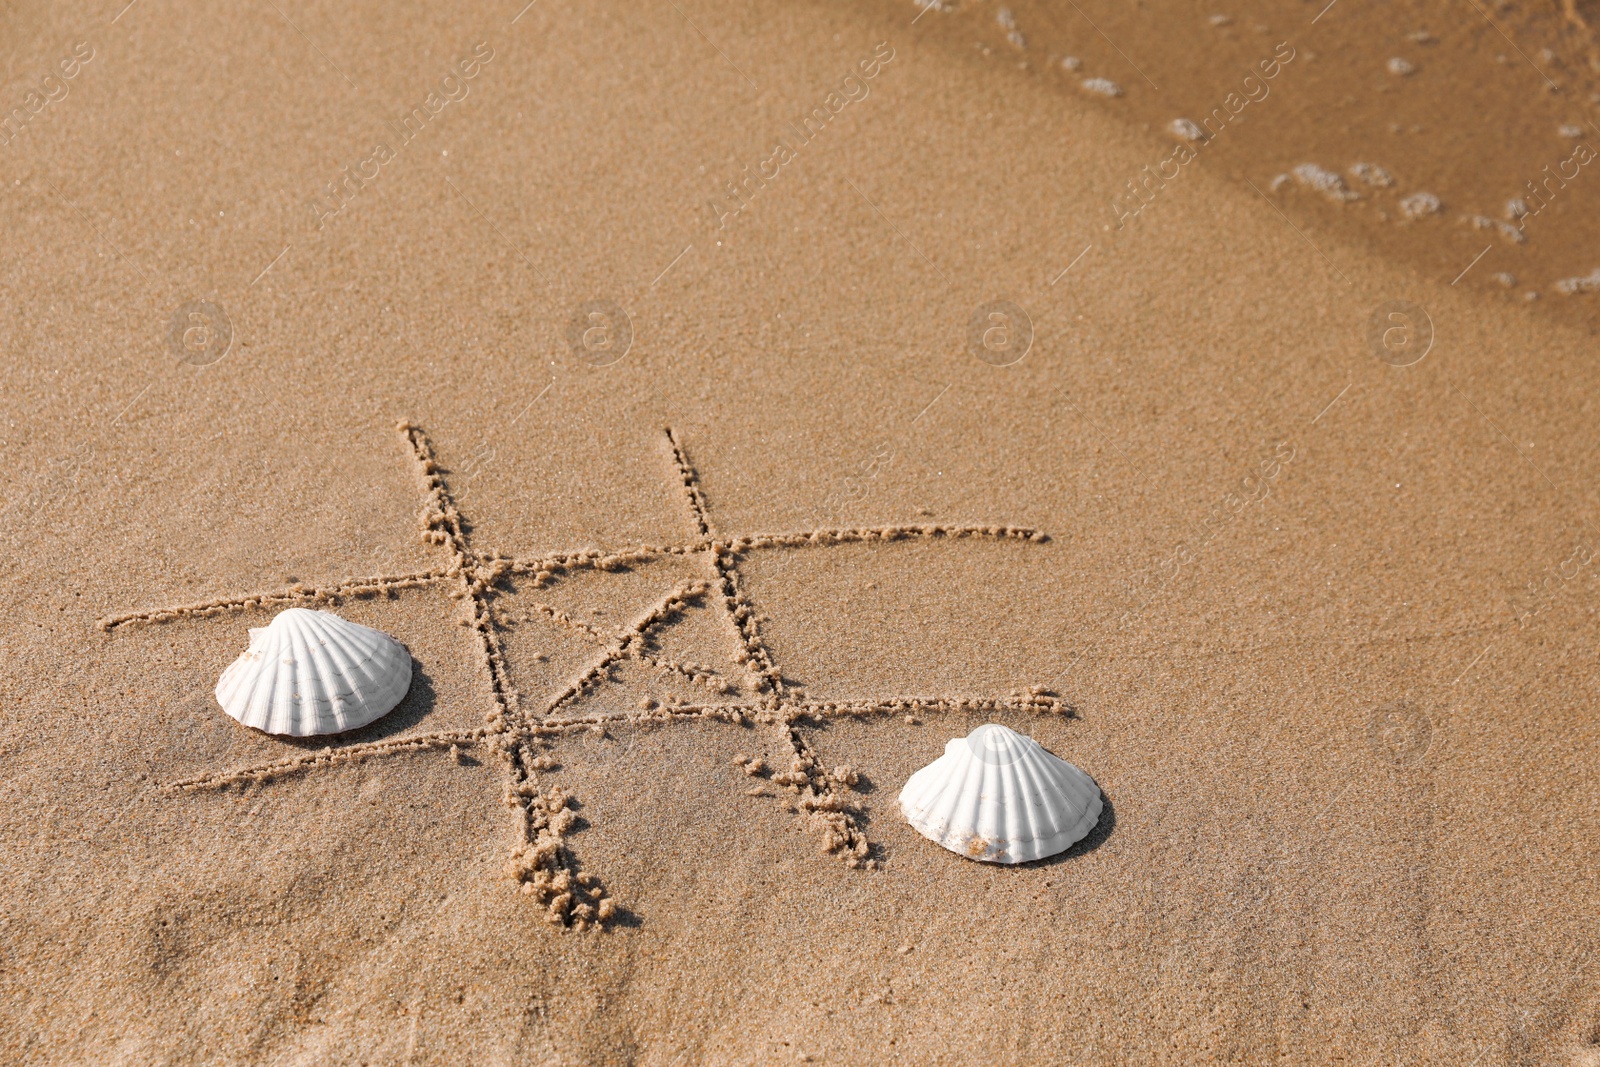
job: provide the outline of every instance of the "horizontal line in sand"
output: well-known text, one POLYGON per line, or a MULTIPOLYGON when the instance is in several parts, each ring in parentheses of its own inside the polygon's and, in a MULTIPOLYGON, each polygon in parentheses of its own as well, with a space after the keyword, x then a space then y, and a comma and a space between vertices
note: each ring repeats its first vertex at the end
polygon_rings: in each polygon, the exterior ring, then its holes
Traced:
POLYGON ((303 771, 323 766, 331 766, 360 761, 368 757, 479 744, 492 734, 490 730, 442 732, 407 736, 376 742, 331 748, 297 757, 290 757, 229 771, 212 772, 163 784, 161 788, 168 790, 183 790, 223 786, 237 781, 254 780, 303 771))
POLYGON ((926 713, 997 712, 1025 712, 1071 716, 1071 706, 1059 698, 1045 695, 1027 698, 897 697, 878 700, 785 700, 774 703, 681 704, 669 705, 643 711, 623 711, 575 716, 553 715, 533 727, 540 732, 567 733, 600 726, 623 725, 653 725, 689 719, 780 721, 926 713))
POLYGON ((458 576, 448 570, 432 570, 407 574, 353 579, 330 586, 295 585, 283 589, 111 616, 96 621, 97 629, 107 631, 137 622, 163 623, 189 617, 200 618, 227 612, 277 604, 328 600, 347 597, 359 597, 403 589, 418 588, 458 576))
MULTIPOLYGON (((687 555, 721 549, 739 554, 764 549, 808 547, 829 544, 920 539, 985 537, 1042 542, 1049 536, 1032 528, 1009 526, 920 526, 841 528, 726 538, 707 538, 675 545, 642 545, 610 553, 579 549, 530 558, 498 558, 515 575, 551 570, 612 569, 674 555, 687 555)), ((330 586, 299 585, 276 590, 112 616, 97 620, 97 628, 107 631, 138 622, 159 623, 269 605, 371 595, 385 591, 419 587, 460 577, 456 570, 438 569, 406 574, 353 579, 330 586)), ((492 564, 498 557, 477 556, 479 563, 492 564)))
MULTIPOLYGON (((876 701, 789 701, 774 707, 764 704, 688 705, 670 706, 644 711, 548 719, 524 728, 529 736, 550 737, 622 726, 652 727, 696 720, 732 722, 813 720, 888 715, 977 712, 1024 712, 1071 717, 1071 706, 1059 698, 1044 695, 1027 698, 996 699, 939 697, 894 698, 876 701)), ((371 743, 339 747, 220 772, 213 772, 161 784, 162 789, 183 791, 215 787, 358 762, 369 758, 480 745, 498 733, 494 730, 479 730, 412 735, 371 743)))

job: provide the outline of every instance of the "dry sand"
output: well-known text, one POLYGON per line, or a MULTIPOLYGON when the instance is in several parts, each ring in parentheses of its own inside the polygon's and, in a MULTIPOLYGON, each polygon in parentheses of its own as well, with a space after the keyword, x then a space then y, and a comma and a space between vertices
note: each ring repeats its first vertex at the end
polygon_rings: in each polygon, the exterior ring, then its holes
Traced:
POLYGON ((1581 144, 1600 147, 1591 0, 1392 4, 974 3, 923 12, 910 3, 332 5, 286 0, 222 7, 121 0, 0 11, 1 109, 22 108, 1 147, 0 449, 6 459, 0 636, 0 1060, 10 1063, 1425 1063, 1600 1064, 1596 915, 1597 367, 1600 296, 1556 287, 1600 268, 1600 161, 1583 165, 1513 235, 1492 220, 1581 144), (342 598, 337 610, 403 639, 417 660, 414 692, 346 758, 244 731, 214 706, 214 679, 285 600, 96 627, 97 621, 200 602, 410 573, 410 587, 342 598), (990 718, 1024 730, 1095 777, 1110 803, 1101 828, 1063 857, 1012 870, 967 863, 914 834, 895 810, 899 785, 955 736, 990 718), (481 557, 682 545, 624 566, 479 570, 481 557), (906 525, 984 528, 972 536, 864 537, 705 549, 744 535, 906 525), (1027 313, 1032 345, 997 350, 968 348, 974 309, 1003 299, 1027 313), (170 321, 193 300, 220 306, 232 327, 226 355, 198 332, 169 345, 170 321), (631 337, 583 335, 587 301, 626 310, 631 337), (1170 121, 1223 119, 1181 165, 1170 121), (505 872, 540 822, 565 831, 544 856, 505 872), (658 627, 628 627, 682 581, 684 610, 658 627), (615 669, 562 700, 611 640, 615 669), (811 759, 800 791, 784 786, 797 747, 811 759), (1440 208, 1408 219, 1400 203, 1420 192, 1440 208), (1356 162, 1385 168, 1392 187, 1351 176, 1356 162), (433 501, 416 449, 438 452, 433 501), (700 717, 671 702, 739 705, 700 717), (666 663, 706 668, 721 693, 666 663), (753 612, 736 630, 720 593, 753 612))

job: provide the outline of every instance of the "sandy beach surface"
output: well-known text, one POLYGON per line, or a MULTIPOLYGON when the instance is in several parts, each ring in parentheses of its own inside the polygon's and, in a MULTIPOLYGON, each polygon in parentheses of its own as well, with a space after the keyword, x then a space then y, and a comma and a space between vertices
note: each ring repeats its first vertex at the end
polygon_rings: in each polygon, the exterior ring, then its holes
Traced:
POLYGON ((8 471, 0 508, 0 1061, 21 1064, 1549 1064, 1600 1065, 1597 576, 1600 572, 1600 56, 1593 0, 994 2, 345 3, 14 3, 0 12, 0 451, 8 471), (970 863, 916 834, 895 805, 906 777, 983 721, 1020 729, 1095 778, 1108 805, 1097 829, 1064 855, 1014 868, 970 863), (353 734, 298 742, 249 731, 221 713, 212 687, 258 628, 287 606, 320 607, 393 634, 413 654, 413 688, 395 712, 353 734))

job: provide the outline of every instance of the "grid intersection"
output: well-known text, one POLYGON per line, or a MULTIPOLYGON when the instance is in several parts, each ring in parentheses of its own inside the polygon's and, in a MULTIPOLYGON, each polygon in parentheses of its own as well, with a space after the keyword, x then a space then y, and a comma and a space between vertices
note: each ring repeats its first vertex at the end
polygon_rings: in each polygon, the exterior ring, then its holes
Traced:
MULTIPOLYGON (((515 813, 518 832, 505 873, 559 925, 582 929, 609 925, 620 910, 598 877, 584 870, 567 839, 576 821, 567 791, 541 784, 540 774, 558 766, 550 753, 559 738, 580 731, 604 733, 612 726, 653 727, 702 720, 774 726, 790 756, 789 768, 769 774, 772 782, 797 794, 794 811, 821 834, 824 847, 853 867, 873 869, 879 862, 862 828, 860 807, 849 797, 858 775, 848 767, 826 768, 803 732, 804 724, 834 717, 900 716, 912 722, 917 714, 1012 711, 1071 716, 1069 703, 1038 685, 1003 700, 936 696, 860 701, 807 699, 801 687, 783 676, 761 634, 759 614, 744 584, 739 562, 752 552, 883 541, 986 538, 1037 543, 1049 540, 1041 531, 1013 526, 922 524, 731 536, 718 533, 698 474, 677 434, 664 428, 694 539, 672 544, 639 545, 611 552, 586 549, 522 558, 475 550, 430 440, 420 426, 399 424, 426 490, 421 516, 422 538, 446 552, 446 564, 426 571, 352 579, 329 586, 298 584, 280 590, 122 614, 98 621, 103 631, 307 601, 336 605, 344 598, 396 597, 401 591, 440 585, 461 605, 460 623, 468 631, 489 680, 493 704, 481 729, 428 732, 348 745, 164 783, 171 792, 218 788, 406 752, 445 751, 458 760, 463 747, 488 746, 505 767, 504 804, 515 813), (599 650, 589 663, 534 714, 525 707, 499 637, 510 618, 497 602, 521 595, 510 579, 527 576, 536 590, 578 570, 619 571, 671 556, 704 558, 705 578, 678 581, 633 620, 607 634, 538 599, 524 619, 540 618, 580 636, 599 650), (721 695, 743 695, 737 685, 708 668, 665 658, 654 651, 653 634, 685 613, 708 606, 721 610, 754 697, 726 702, 653 704, 621 715, 554 716, 609 681, 612 668, 628 659, 704 686, 721 695)), ((760 760, 742 760, 748 774, 766 771, 760 760)))

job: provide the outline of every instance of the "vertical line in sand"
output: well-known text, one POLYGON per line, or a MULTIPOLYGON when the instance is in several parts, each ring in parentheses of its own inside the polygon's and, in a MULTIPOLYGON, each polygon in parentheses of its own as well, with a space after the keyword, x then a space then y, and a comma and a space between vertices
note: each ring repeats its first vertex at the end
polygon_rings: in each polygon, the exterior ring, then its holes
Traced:
POLYGON ((847 864, 856 867, 875 862, 867 858, 871 847, 854 813, 837 800, 838 777, 828 774, 796 724, 800 711, 793 703, 793 696, 761 636, 756 608, 743 588, 736 549, 716 540, 698 475, 672 428, 664 427, 693 520, 700 535, 709 538, 710 570, 726 617, 742 645, 746 670, 754 677, 758 692, 767 691, 763 704, 776 715, 792 758, 788 781, 801 792, 798 808, 822 823, 828 851, 845 853, 847 864))
POLYGON ((536 741, 507 666, 495 628, 490 591, 510 567, 510 560, 481 558, 471 549, 463 522, 438 465, 430 440, 421 429, 403 421, 398 427, 407 439, 428 493, 424 515, 425 539, 446 546, 472 619, 466 624, 474 631, 480 657, 488 672, 495 708, 488 717, 491 735, 500 735, 495 749, 506 762, 505 793, 507 804, 516 811, 520 841, 513 850, 508 871, 521 888, 548 908, 547 918, 554 923, 585 928, 592 923, 603 923, 615 914, 616 905, 596 878, 581 873, 575 856, 563 840, 574 818, 567 808, 567 797, 560 789, 541 796, 536 786, 536 771, 544 765, 532 755, 536 741))

